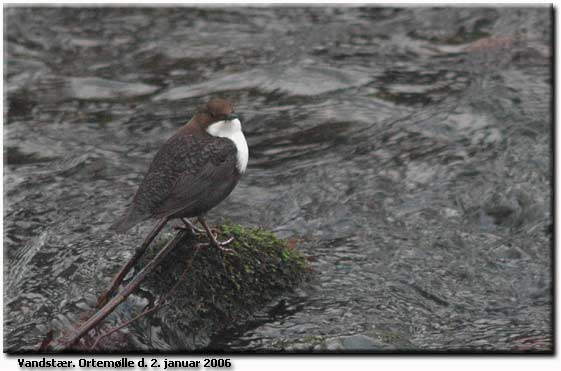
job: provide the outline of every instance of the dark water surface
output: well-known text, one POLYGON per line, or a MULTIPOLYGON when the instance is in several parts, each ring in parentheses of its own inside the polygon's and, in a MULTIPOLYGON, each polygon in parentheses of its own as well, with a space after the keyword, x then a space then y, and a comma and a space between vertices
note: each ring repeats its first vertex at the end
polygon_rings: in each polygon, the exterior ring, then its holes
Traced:
MULTIPOLYGON (((272 8, 9 8, 5 8, 4 225, 4 324, 5 350, 15 351, 36 348, 51 325, 58 331, 70 328, 92 306, 114 272, 127 259, 153 224, 148 222, 125 236, 114 236, 106 230, 126 206, 156 150, 211 95, 231 97, 240 113, 251 152, 248 171, 233 194, 210 214, 211 221, 226 217, 239 223, 273 229, 279 236, 301 239, 300 245, 318 274, 312 285, 280 298, 249 321, 202 343, 185 340, 193 334, 170 334, 162 330, 156 318, 136 324, 127 330, 135 349, 175 349, 190 346, 249 351, 365 349, 390 350, 551 350, 551 181, 551 10, 547 8, 272 8)), ((135 298, 121 312, 123 317, 135 312, 135 298)))

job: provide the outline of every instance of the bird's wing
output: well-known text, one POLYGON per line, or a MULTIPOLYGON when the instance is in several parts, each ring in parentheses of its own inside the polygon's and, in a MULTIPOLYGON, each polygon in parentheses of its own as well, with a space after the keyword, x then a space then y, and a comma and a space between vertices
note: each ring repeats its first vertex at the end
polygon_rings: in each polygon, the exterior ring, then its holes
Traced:
POLYGON ((198 215, 217 205, 221 201, 230 193, 237 183, 238 177, 236 173, 237 150, 234 143, 228 139, 222 138, 214 138, 199 148, 198 162, 192 166, 187 167, 179 175, 167 196, 154 211, 155 216, 169 216, 179 212, 184 212, 194 215, 198 215))
POLYGON ((197 173, 202 165, 202 160, 197 161, 196 158, 188 156, 189 151, 198 151, 205 145, 201 141, 192 136, 181 135, 178 133, 166 141, 166 142, 155 155, 145 176, 136 192, 130 205, 122 217, 113 224, 111 228, 119 232, 123 232, 140 222, 150 217, 154 216, 154 211, 170 194, 182 173, 187 172, 197 173))
POLYGON ((123 232, 145 219, 156 216, 169 216, 180 210, 191 207, 198 207, 194 203, 203 201, 203 206, 213 203, 209 208, 214 206, 229 194, 235 185, 228 176, 234 172, 237 150, 233 142, 225 138, 197 137, 190 135, 181 135, 175 134, 163 145, 154 158, 127 211, 111 228, 119 232, 123 232), (211 184, 214 192, 206 193, 211 184))
POLYGON ((206 206, 215 201, 209 208, 214 206, 230 193, 235 185, 228 176, 234 172, 237 150, 233 142, 224 138, 203 137, 203 138, 178 133, 170 138, 160 149, 154 158, 126 213, 112 225, 111 229, 122 233, 143 220, 156 216, 169 216, 178 211, 198 205, 192 205, 197 201, 206 201, 206 206), (206 194, 211 184, 214 192, 206 194), (221 197, 221 192, 226 193, 221 197))

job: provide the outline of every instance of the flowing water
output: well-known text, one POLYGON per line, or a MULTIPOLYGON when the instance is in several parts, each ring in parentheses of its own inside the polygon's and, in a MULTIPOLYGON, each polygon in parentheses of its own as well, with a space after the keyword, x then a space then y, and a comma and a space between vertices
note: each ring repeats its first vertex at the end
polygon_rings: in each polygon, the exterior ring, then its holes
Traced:
MULTIPOLYGON (((236 351, 404 350, 445 351, 546 351, 552 349, 552 221, 551 8, 487 8, 271 7, 151 8, 5 8, 4 211, 4 321, 5 351, 35 350, 50 327, 66 330, 91 308, 113 274, 130 255, 153 224, 148 222, 124 236, 115 236, 106 229, 125 208, 157 148, 211 96, 230 97, 241 115, 250 150, 249 170, 231 196, 209 214, 211 221, 226 217, 240 224, 264 226, 282 237, 296 239, 317 273, 312 283, 273 302, 244 324, 235 324, 198 347, 236 351)), ((175 337, 158 334, 157 325, 147 320, 128 329, 136 349, 176 349, 175 337)))

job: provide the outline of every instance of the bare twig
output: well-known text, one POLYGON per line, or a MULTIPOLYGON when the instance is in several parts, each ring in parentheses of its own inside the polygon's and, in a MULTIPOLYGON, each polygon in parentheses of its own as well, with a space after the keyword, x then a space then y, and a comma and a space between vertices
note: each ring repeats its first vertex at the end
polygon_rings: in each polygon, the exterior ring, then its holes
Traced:
POLYGON ((143 317, 144 317, 160 308, 175 292, 179 286, 185 279, 192 266, 194 258, 202 245, 198 243, 195 247, 195 251, 189 260, 186 266, 181 275, 177 281, 174 285, 165 295, 161 297, 155 305, 149 308, 144 310, 139 314, 131 319, 123 323, 100 335, 96 338, 93 344, 90 348, 90 350, 94 350, 98 345, 101 340, 109 336, 134 322, 143 317))
POLYGON ((51 328, 47 333, 46 337, 43 340, 38 350, 39 352, 43 352, 47 351, 50 345, 53 340, 54 331, 51 328))
POLYGON ((140 247, 135 252, 133 256, 119 271, 112 281, 109 288, 98 298, 96 305, 96 309, 99 309, 103 307, 113 295, 127 274, 141 257, 154 239, 168 221, 170 219, 166 217, 159 220, 155 227, 152 230, 145 239, 140 247))
POLYGON ((125 301, 130 294, 144 281, 145 277, 155 269, 161 262, 177 245, 182 239, 188 235, 187 231, 182 230, 160 250, 156 256, 114 297, 83 324, 79 328, 69 339, 53 350, 58 351, 62 351, 67 350, 72 347, 75 343, 88 333, 91 329, 95 327, 105 318, 120 304, 125 301))

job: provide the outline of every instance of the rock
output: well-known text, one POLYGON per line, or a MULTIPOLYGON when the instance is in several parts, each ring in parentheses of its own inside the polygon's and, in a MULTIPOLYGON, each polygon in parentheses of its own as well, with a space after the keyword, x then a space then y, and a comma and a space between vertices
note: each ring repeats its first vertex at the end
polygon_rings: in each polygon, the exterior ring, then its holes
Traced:
MULTIPOLYGON (((304 256, 284 241, 277 238, 270 232, 262 229, 251 229, 232 224, 225 224, 220 227, 220 239, 235 237, 234 241, 227 246, 235 253, 225 253, 213 247, 205 246, 197 250, 193 248, 198 242, 207 243, 207 236, 193 237, 175 249, 148 279, 140 286, 150 292, 152 297, 164 295, 172 288, 189 266, 185 279, 177 288, 172 298, 154 314, 168 342, 174 344, 176 348, 165 351, 181 351, 205 348, 209 346, 213 337, 228 328, 241 325, 244 321, 252 319, 252 315, 275 297, 295 288, 310 277, 312 272, 304 256)), ((150 251, 150 255, 154 255, 171 236, 167 235, 158 242, 150 251)), ((123 345, 106 343, 104 350, 117 350, 123 345)), ((152 257, 148 255, 139 265, 143 265, 152 257)))

